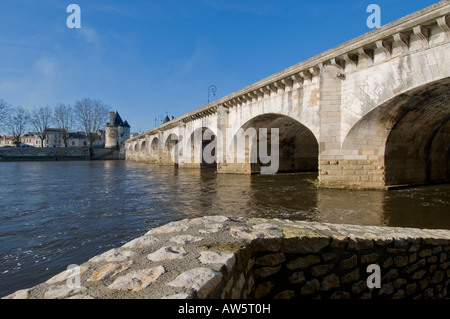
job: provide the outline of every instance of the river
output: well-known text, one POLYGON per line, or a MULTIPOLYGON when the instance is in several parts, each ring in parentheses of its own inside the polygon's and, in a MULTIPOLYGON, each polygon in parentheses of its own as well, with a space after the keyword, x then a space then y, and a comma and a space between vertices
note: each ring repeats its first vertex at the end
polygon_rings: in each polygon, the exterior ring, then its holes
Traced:
POLYGON ((436 185, 390 191, 360 191, 320 189, 315 186, 316 173, 304 173, 257 176, 217 174, 211 170, 183 169, 123 161, 88 161, 84 162, 0 162, 0 298, 17 290, 31 287, 66 269, 69 264, 80 264, 92 257, 144 234, 151 228, 179 219, 209 215, 271 217, 348 224, 450 229, 450 185, 436 185))

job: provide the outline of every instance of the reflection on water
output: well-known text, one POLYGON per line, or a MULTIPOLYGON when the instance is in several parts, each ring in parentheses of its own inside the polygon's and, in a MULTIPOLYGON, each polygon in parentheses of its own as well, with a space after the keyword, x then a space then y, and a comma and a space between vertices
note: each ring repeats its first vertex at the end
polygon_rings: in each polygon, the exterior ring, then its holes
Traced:
POLYGON ((218 174, 210 170, 186 169, 119 161, 93 162, 30 162, 0 163, 0 171, 2 178, 0 185, 0 296, 38 284, 64 269, 70 264, 80 264, 95 255, 122 244, 145 233, 148 229, 178 219, 208 215, 271 217, 349 224, 370 225, 383 225, 426 228, 450 228, 450 185, 441 185, 391 191, 358 191, 318 189, 314 186, 315 174, 305 173, 268 176, 230 175, 218 174))

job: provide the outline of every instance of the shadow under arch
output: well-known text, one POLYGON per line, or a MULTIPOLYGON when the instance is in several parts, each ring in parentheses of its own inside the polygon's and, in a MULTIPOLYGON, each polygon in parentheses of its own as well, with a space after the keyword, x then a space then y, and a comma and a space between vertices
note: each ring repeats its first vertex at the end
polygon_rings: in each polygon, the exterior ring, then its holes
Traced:
POLYGON ((384 186, 391 187, 410 186, 444 182, 450 182, 450 78, 445 78, 416 88, 401 94, 382 104, 367 114, 353 126, 345 138, 342 149, 342 155, 349 157, 366 158, 375 166, 382 168, 384 186))
POLYGON ((151 142, 150 145, 150 149, 153 154, 156 153, 157 153, 159 145, 159 141, 158 137, 154 137, 151 142))
POLYGON ((164 144, 163 153, 161 164, 172 164, 178 167, 179 161, 179 142, 181 142, 181 138, 179 138, 177 134, 173 133, 172 133, 167 136, 167 137, 164 144))
POLYGON ((239 154, 238 140, 237 133, 234 134, 233 139, 228 148, 234 156, 234 162, 245 161, 245 164, 250 166, 250 170, 251 174, 257 174, 261 173, 261 167, 269 165, 260 163, 259 150, 261 142, 260 129, 267 129, 267 149, 270 154, 271 147, 271 135, 272 129, 279 129, 278 154, 278 169, 277 173, 298 172, 318 172, 319 145, 317 139, 312 131, 304 125, 291 117, 284 115, 272 113, 267 113, 253 117, 240 127, 245 133, 252 129, 256 132, 256 136, 245 136, 245 154, 239 154), (251 162, 250 158, 256 158, 256 162, 251 162))
POLYGON ((186 145, 189 149, 185 152, 190 158, 190 163, 195 165, 199 165, 200 168, 208 168, 212 169, 217 170, 217 139, 216 134, 213 130, 208 127, 203 126, 194 130, 190 135, 186 145))
POLYGON ((141 142, 140 147, 140 155, 143 156, 147 155, 146 148, 146 144, 147 144, 145 140, 141 142))

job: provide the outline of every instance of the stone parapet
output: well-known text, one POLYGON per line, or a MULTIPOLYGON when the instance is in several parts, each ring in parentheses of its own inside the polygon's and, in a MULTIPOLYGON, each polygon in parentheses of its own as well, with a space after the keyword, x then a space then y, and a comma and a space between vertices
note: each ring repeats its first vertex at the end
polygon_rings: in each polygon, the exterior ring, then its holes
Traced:
POLYGON ((5 299, 66 299, 85 298, 116 299, 206 299, 210 298, 223 299, 289 299, 293 298, 356 299, 447 298, 450 286, 450 231, 332 224, 274 219, 249 219, 218 216, 208 216, 172 222, 151 230, 143 236, 93 258, 71 270, 63 271, 40 285, 11 294, 5 299), (369 288, 368 283, 372 275, 369 265, 379 267, 379 287, 369 288))

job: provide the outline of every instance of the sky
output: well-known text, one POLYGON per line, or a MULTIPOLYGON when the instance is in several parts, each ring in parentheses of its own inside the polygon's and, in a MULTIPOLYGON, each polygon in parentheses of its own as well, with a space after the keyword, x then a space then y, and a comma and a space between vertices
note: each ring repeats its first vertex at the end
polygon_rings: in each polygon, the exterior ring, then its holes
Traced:
POLYGON ((0 0, 0 98, 12 105, 30 109, 36 106, 53 106, 62 103, 74 105, 76 101, 85 98, 100 99, 130 123, 132 132, 144 132, 151 129, 166 115, 177 117, 203 106, 208 102, 225 96, 347 41, 371 31, 366 22, 370 14, 366 8, 371 4, 378 4, 381 9, 381 26, 438 2, 434 0, 376 0, 366 1, 344 0, 339 1, 231 0, 149 0, 0 0), (67 28, 67 18, 73 13, 66 10, 70 4, 77 4, 81 10, 81 28, 67 28), (217 86, 216 96, 212 97, 208 90, 211 85, 217 86))

